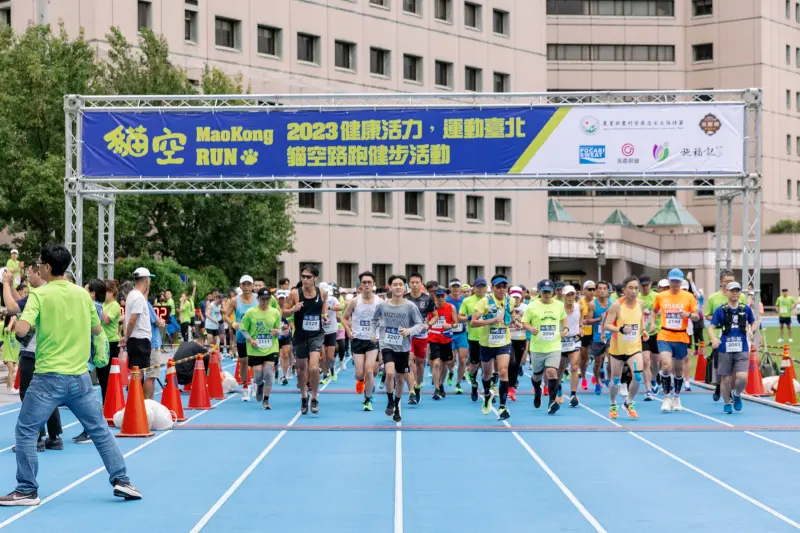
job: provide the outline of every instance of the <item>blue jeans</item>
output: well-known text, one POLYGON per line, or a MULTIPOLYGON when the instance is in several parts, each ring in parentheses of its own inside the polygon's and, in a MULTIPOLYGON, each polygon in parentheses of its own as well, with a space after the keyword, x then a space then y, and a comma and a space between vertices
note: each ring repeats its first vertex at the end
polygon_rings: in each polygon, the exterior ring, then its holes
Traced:
POLYGON ((17 469, 17 492, 28 494, 38 490, 36 478, 38 471, 38 462, 36 443, 40 430, 56 408, 65 404, 81 423, 84 429, 91 438, 103 461, 112 483, 117 479, 127 481, 125 461, 103 415, 101 407, 94 392, 89 372, 79 375, 62 375, 53 373, 35 374, 27 391, 20 411, 15 430, 17 469))

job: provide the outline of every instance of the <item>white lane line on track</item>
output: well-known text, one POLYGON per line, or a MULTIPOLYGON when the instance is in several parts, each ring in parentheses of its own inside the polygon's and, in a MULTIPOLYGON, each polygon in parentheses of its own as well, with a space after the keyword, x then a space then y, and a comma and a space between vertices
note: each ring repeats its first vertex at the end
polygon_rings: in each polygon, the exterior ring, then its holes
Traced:
POLYGON ((396 431, 396 445, 395 468, 394 506, 394 533, 403 533, 404 525, 403 512, 403 474, 402 451, 402 439, 401 422, 397 422, 398 431, 396 431))
MULTIPOLYGON (((729 491, 770 514, 796 529, 800 529, 800 524, 759 501, 747 495, 709 473, 690 463, 640 435, 632 431, 625 431, 631 436, 637 439, 683 465, 723 488, 729 491)), ((623 426, 581 403, 580 406, 602 419, 621 429, 623 426)))

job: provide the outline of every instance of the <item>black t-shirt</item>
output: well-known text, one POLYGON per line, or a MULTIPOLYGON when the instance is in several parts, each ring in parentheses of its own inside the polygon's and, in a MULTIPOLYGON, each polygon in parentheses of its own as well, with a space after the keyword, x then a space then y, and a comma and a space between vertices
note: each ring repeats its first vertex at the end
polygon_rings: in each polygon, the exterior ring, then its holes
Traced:
POLYGON ((196 362, 194 356, 200 354, 204 354, 204 362, 205 368, 208 368, 209 362, 209 357, 206 353, 207 349, 193 341, 182 342, 176 351, 173 357, 176 362, 176 372, 179 385, 183 385, 191 383, 196 362), (186 360, 179 362, 182 359, 186 360))
POLYGON ((436 310, 435 304, 432 298, 426 293, 422 292, 418 298, 412 297, 410 293, 406 294, 405 298, 412 302, 417 306, 424 321, 428 321, 428 315, 436 310))

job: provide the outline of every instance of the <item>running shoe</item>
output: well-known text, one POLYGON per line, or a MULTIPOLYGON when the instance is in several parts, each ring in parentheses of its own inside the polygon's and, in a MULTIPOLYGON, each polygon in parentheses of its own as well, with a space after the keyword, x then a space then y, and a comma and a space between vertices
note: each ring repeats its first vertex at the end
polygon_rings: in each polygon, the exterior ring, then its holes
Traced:
POLYGON ((454 383, 454 371, 450 370, 447 377, 446 382, 448 386, 452 387, 454 383))
POLYGON ((723 408, 724 413, 727 414, 733 414, 733 408, 732 404, 728 403, 726 403, 723 408))
POLYGON ((609 418, 613 420, 615 420, 619 418, 618 407, 616 404, 609 406, 609 418))
POLYGON ((44 445, 47 450, 59 451, 64 449, 63 441, 61 437, 57 437, 53 439, 49 437, 44 440, 44 445))
POLYGON ((659 393, 660 389, 660 386, 657 381, 653 380, 651 383, 650 392, 651 392, 653 396, 655 396, 659 393))
POLYGON ((363 403, 363 411, 373 411, 373 408, 372 403, 370 399, 365 399, 363 403))
POLYGON ((691 386, 689 381, 688 379, 684 381, 683 390, 686 391, 691 391, 691 386))
POLYGON ((594 391, 595 395, 600 395, 602 390, 602 386, 599 382, 595 384, 595 388, 594 391))
POLYGON ((27 494, 15 491, 5 496, 0 497, 0 506, 37 506, 40 502, 37 491, 32 492, 27 494))
POLYGON ((682 410, 682 408, 681 401, 679 396, 675 396, 672 400, 672 402, 671 406, 673 411, 678 411, 682 410))
POLYGON ((332 369, 331 377, 331 381, 335 382, 338 381, 338 376, 334 369, 332 369))
POLYGON ((272 409, 270 404, 268 398, 263 398, 261 405, 263 410, 270 410, 272 409))
POLYGON ((570 406, 573 407, 573 408, 578 406, 579 405, 579 401, 577 395, 572 395, 570 399, 570 406))
POLYGON ((555 401, 550 404, 550 405, 548 409, 548 414, 552 415, 556 413, 560 408, 559 402, 555 401))
POLYGON ((489 397, 485 397, 481 405, 481 410, 483 415, 488 415, 491 411, 491 401, 489 397))
MULTIPOLYGON (((92 444, 92 439, 91 439, 86 431, 83 431, 77 436, 72 439, 74 443, 79 444, 92 444)), ((40 440, 39 442, 44 442, 40 440)))
POLYGON ((320 385, 326 385, 330 382, 330 378, 328 375, 324 375, 320 381, 320 385))
POLYGON ((342 372, 346 371, 346 363, 344 359, 343 358, 340 362, 339 369, 340 372, 342 372))
POLYGON ((356 383, 356 392, 359 394, 363 394, 365 385, 363 380, 357 380, 356 383))
POLYGON ((734 393, 732 393, 733 403, 733 408, 737 411, 741 411, 743 407, 742 395, 737 395, 734 393))
POLYGON ((628 385, 625 383, 621 383, 619 387, 619 394, 624 397, 628 397, 628 385))
POLYGON ((383 379, 384 377, 384 373, 382 369, 381 369, 376 377, 376 381, 377 379, 380 383, 381 381, 380 388, 383 389, 384 387, 383 379))
POLYGON ((455 394, 459 395, 463 394, 463 391, 460 383, 459 383, 455 385, 454 392, 455 394))
POLYGON ((418 402, 417 402, 415 394, 412 392, 410 393, 409 394, 408 405, 417 405, 418 402))
POLYGON ((447 395, 446 391, 444 387, 445 386, 441 386, 439 392, 441 398, 445 398, 447 395))
POLYGON ((632 403, 625 402, 623 405, 628 414, 631 419, 638 419, 638 414, 635 408, 635 402, 630 402, 632 403))
POLYGON ((415 385, 414 392, 417 404, 420 403, 421 399, 421 388, 423 388, 419 385, 415 385))
POLYGON ((384 412, 386 416, 392 416, 394 412, 395 409, 394 402, 390 400, 384 412))
POLYGON ((644 401, 653 401, 655 395, 651 392, 653 391, 648 390, 645 394, 644 397, 644 401))
POLYGON ((510 387, 508 393, 508 399, 515 402, 517 400, 516 391, 515 387, 510 387))
POLYGON ((438 389, 434 389, 433 398, 433 400, 440 400, 441 398, 439 394, 439 390, 438 389))
POLYGON ((284 375, 282 379, 281 380, 281 384, 284 386, 288 385, 288 378, 284 375))
POLYGON ((506 407, 503 406, 498 409, 498 420, 506 420, 510 417, 510 413, 506 407))
POLYGON ((263 395, 264 383, 257 385, 256 392, 256 400, 260 403, 263 399, 263 395))
POLYGON ((477 387, 473 386, 471 390, 471 401, 475 402, 478 401, 478 391, 477 387))
POLYGON ((394 408, 393 421, 397 423, 401 422, 402 418, 401 416, 399 404, 394 408))
POLYGON ((591 381, 592 384, 596 384, 597 382, 597 380, 595 376, 592 376, 591 381))
POLYGON ((721 396, 720 387, 720 384, 716 384, 714 392, 712 398, 714 402, 720 401, 719 400, 721 396))
POLYGON ((586 378, 583 378, 581 381, 581 385, 580 385, 583 390, 588 390, 588 384, 586 378))
POLYGON ((498 396, 499 394, 499 390, 497 386, 498 385, 492 384, 491 389, 493 396, 498 396))
POLYGON ((241 401, 245 402, 249 402, 250 400, 250 388, 247 386, 245 386, 242 391, 241 397, 241 401))
POLYGON ((301 414, 303 415, 307 415, 308 413, 308 398, 301 398, 301 414))
POLYGON ((672 405, 672 398, 670 397, 665 397, 662 403, 660 410, 663 412, 670 412, 673 410, 672 405))
POLYGON ((142 495, 140 491, 133 486, 129 481, 123 481, 118 479, 113 482, 113 492, 114 496, 120 497, 126 500, 138 500, 142 499, 142 495))
MULTIPOLYGON (((310 403, 311 405, 311 411, 314 415, 319 413, 319 403, 318 399, 314 398, 312 398, 310 403)), ((371 409, 371 402, 370 404, 370 411, 371 409)))
POLYGON ((539 390, 535 390, 534 398, 533 400, 533 404, 534 408, 538 408, 537 409, 541 407, 541 402, 542 396, 541 389, 537 389, 539 390))

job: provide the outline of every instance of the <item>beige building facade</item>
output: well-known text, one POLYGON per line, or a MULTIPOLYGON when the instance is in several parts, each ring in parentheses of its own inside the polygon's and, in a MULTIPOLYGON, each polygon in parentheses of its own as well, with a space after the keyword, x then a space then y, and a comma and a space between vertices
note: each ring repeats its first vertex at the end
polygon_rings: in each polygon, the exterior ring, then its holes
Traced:
MULTIPOLYGON (((167 38, 175 63, 184 67, 190 80, 198 80, 206 62, 230 74, 241 73, 254 93, 424 92, 428 93, 647 90, 764 88, 764 105, 762 117, 763 229, 782 219, 798 219, 800 191, 800 2, 773 0, 0 0, 0 21, 21 29, 31 22, 63 23, 73 35, 80 27, 101 52, 106 47, 105 34, 115 24, 133 41, 140 27, 148 27, 167 38)), ((374 269, 380 280, 392 272, 421 271, 426 279, 457 277, 468 279, 500 270, 529 285, 549 274, 576 282, 598 276, 590 236, 616 208, 641 227, 674 195, 706 230, 698 235, 658 235, 640 229, 606 226, 608 261, 601 275, 618 281, 631 272, 662 276, 672 265, 688 268, 706 291, 713 289, 716 211, 714 197, 684 191, 665 195, 602 196, 592 193, 556 197, 577 222, 548 222, 546 193, 312 193, 300 195, 296 209, 296 252, 282 256, 282 272, 294 279, 301 263, 318 263, 324 279, 352 286, 359 270, 374 269)), ((762 239, 765 299, 784 285, 796 294, 800 289, 800 262, 794 236, 768 236, 762 239)), ((734 207, 734 233, 741 234, 741 207, 734 207)), ((736 252, 733 265, 740 265, 741 253, 736 252)))

